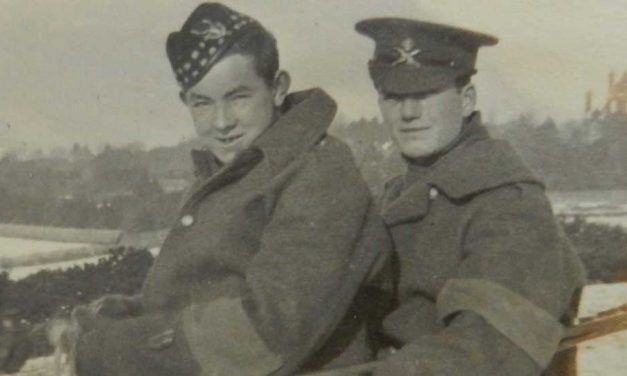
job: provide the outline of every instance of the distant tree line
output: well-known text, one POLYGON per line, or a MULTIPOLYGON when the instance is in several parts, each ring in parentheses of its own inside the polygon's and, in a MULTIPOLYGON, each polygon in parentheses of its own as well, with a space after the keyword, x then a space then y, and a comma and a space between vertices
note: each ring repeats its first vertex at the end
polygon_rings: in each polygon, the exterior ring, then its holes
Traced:
POLYGON ((525 162, 547 185, 550 190, 594 190, 627 189, 627 127, 627 117, 617 116, 587 120, 577 123, 573 122, 559 126, 550 118, 539 124, 529 116, 522 116, 516 121, 504 125, 491 127, 496 136, 506 139, 511 143, 525 162))
POLYGON ((160 148, 149 152, 129 147, 118 148, 106 147, 100 154, 92 155, 76 144, 69 158, 17 159, 9 155, 0 160, 0 223, 14 223, 65 227, 122 229, 128 231, 147 231, 169 227, 182 197, 182 191, 165 191, 159 182, 159 177, 183 180, 190 180, 190 169, 173 169, 169 172, 162 172, 163 165, 172 165, 160 148))
MULTIPOLYGON (((542 122, 536 121, 532 115, 526 114, 513 121, 500 124, 486 124, 492 136, 509 141, 520 156, 532 170, 547 186, 551 190, 592 190, 627 189, 627 121, 627 117, 618 116, 583 120, 579 122, 570 122, 559 126, 550 117, 542 122)), ((335 125, 332 132, 349 144, 365 178, 375 193, 379 193, 387 180, 403 171, 403 165, 393 144, 390 139, 385 125, 376 119, 362 119, 353 122, 335 125)))
MULTIPOLYGON (((147 150, 138 144, 116 147, 106 146, 98 153, 93 153, 85 146, 76 144, 66 151, 58 150, 50 155, 36 153, 27 158, 18 158, 10 153, 0 160, 0 222, 71 227, 107 228, 131 231, 154 230, 168 227, 174 218, 182 196, 181 190, 171 190, 166 183, 174 181, 188 185, 193 178, 192 165, 189 153, 193 144, 186 142, 178 145, 147 150)), ((493 136, 508 140, 539 178, 545 182, 550 190, 627 189, 627 117, 601 117, 558 125, 550 118, 538 123, 531 115, 522 115, 517 120, 502 124, 486 124, 493 136)), ((353 122, 337 122, 332 128, 332 133, 348 143, 365 178, 375 194, 379 194, 386 181, 403 171, 403 165, 384 125, 376 119, 361 119, 353 122)))

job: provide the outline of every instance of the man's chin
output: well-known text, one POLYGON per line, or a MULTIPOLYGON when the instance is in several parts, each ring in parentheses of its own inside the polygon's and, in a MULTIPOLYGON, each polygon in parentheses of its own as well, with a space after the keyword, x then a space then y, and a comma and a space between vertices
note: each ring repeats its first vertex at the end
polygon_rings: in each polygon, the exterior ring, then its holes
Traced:
POLYGON ((436 154, 437 152, 436 150, 411 148, 412 149, 401 149, 401 154, 407 158, 412 159, 418 159, 427 158, 431 156, 436 154))
POLYGON ((227 164, 231 162, 235 159, 235 155, 237 154, 233 153, 226 154, 216 153, 218 154, 214 154, 216 158, 220 163, 225 164, 227 164))

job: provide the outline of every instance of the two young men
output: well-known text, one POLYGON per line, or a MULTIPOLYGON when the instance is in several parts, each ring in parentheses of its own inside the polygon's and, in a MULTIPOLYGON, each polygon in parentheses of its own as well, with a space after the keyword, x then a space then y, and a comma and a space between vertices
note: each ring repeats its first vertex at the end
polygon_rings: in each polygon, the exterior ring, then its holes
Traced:
POLYGON ((207 148, 193 153, 198 178, 145 283, 140 300, 120 297, 102 300, 75 348, 78 375, 282 375, 365 360, 369 354, 364 332, 365 306, 382 304, 357 297, 385 257, 392 264, 389 288, 381 288, 392 303, 380 328, 381 356, 389 354, 377 375, 539 375, 552 358, 561 334, 560 319, 566 319, 570 300, 582 281, 580 266, 558 230, 540 184, 522 164, 506 144, 490 139, 474 109, 476 93, 470 81, 479 46, 497 42, 492 37, 439 25, 399 19, 377 19, 360 22, 356 29, 377 41, 370 72, 377 91, 382 114, 408 165, 407 173, 387 184, 382 215, 388 227, 384 229, 346 146, 325 134, 335 112, 335 103, 319 89, 288 95, 289 75, 279 69, 275 40, 257 21, 218 4, 201 4, 180 29, 168 37, 167 53, 181 88, 181 99, 189 107, 197 133, 207 148), (115 319, 103 314, 112 304, 118 307, 115 319), (388 257, 390 231, 395 253, 388 257))

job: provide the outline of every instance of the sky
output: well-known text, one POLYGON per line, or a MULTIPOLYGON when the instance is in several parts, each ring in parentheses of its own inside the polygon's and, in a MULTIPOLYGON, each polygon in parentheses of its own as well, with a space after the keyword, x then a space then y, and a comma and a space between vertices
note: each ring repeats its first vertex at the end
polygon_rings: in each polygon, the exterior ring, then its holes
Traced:
MULTIPOLYGON (((368 76, 366 63, 373 53, 373 42, 353 31, 354 23, 367 17, 396 16, 450 24, 492 34, 500 38, 498 46, 483 48, 479 53, 478 73, 474 80, 479 94, 479 107, 488 121, 503 122, 517 117, 522 113, 534 113, 539 120, 549 115, 559 121, 582 118, 585 92, 592 89, 594 106, 602 106, 605 100, 609 72, 614 71, 619 76, 627 71, 627 0, 262 0, 230 0, 222 3, 256 18, 278 38, 282 67, 291 73, 293 90, 322 87, 338 101, 341 119, 348 120, 378 116, 376 96, 368 76)), ((182 0, 0 0, 0 150, 66 147, 76 142, 94 147, 140 142, 149 147, 174 144, 193 136, 193 127, 187 110, 178 99, 178 89, 165 54, 164 44, 168 33, 177 30, 200 1, 182 0)))

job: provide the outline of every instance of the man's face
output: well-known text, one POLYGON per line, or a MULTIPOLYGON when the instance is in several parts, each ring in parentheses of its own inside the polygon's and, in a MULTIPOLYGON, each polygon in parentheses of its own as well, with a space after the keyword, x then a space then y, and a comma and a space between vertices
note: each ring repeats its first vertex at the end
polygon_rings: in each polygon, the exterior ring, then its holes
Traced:
POLYGON ((275 112, 275 90, 267 85, 263 78, 259 76, 255 68, 253 57, 237 54, 223 58, 207 73, 205 77, 187 92, 184 99, 191 112, 195 128, 201 142, 206 147, 223 163, 230 163, 237 154, 250 146, 252 142, 268 128, 274 120, 275 112))
POLYGON ((464 108, 462 102, 462 95, 456 87, 451 87, 440 91, 419 94, 401 95, 395 95, 379 92, 379 105, 383 119, 390 129, 391 135, 403 155, 412 158, 417 158, 429 156, 443 149, 457 137, 461 130, 464 113, 464 108))

